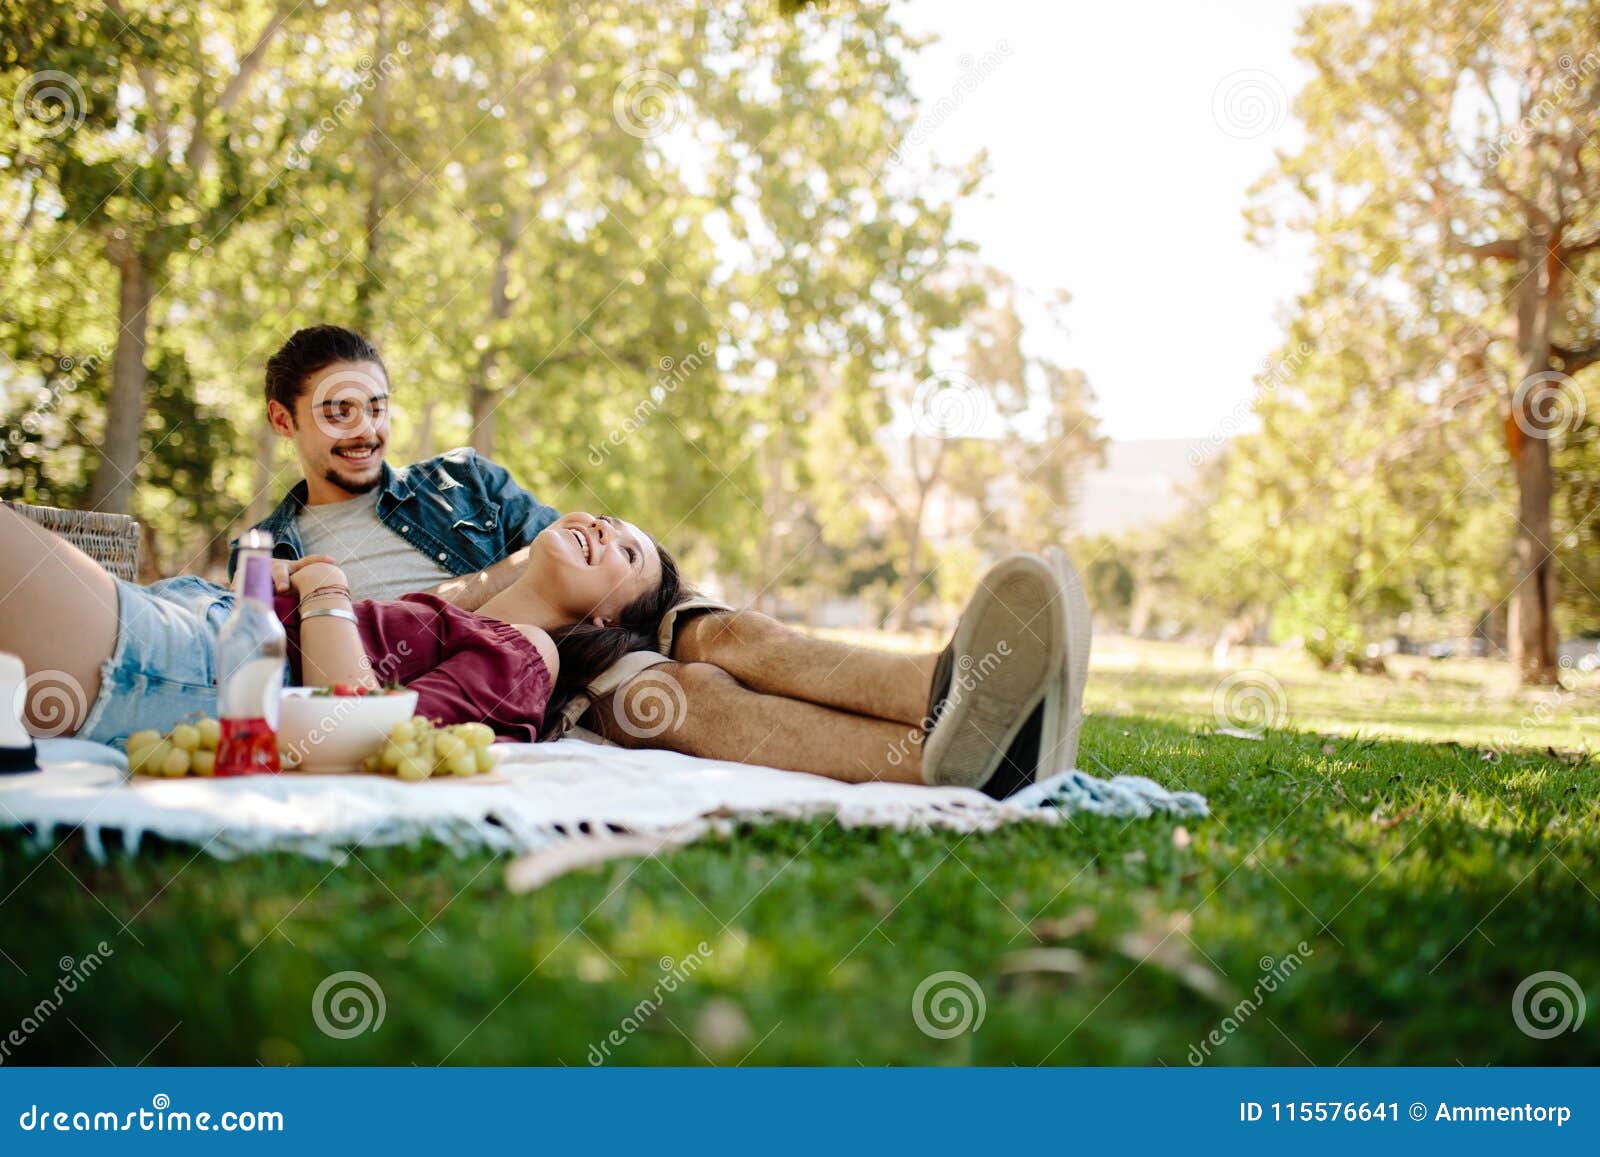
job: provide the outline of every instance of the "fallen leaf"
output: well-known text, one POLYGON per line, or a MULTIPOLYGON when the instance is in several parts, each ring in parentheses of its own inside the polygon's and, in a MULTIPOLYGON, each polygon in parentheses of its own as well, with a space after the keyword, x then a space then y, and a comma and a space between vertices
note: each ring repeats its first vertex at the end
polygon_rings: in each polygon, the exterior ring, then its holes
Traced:
POLYGON ((892 904, 882 890, 870 881, 865 879, 858 879, 856 889, 859 896, 875 911, 880 914, 887 913, 891 909, 892 904))
POLYGON ((1049 917, 1036 920, 1029 925, 1029 930, 1038 940, 1059 940, 1068 939, 1086 930, 1096 922, 1097 914, 1094 909, 1084 906, 1077 909, 1063 917, 1049 917))
POLYGON ((727 1056, 743 1048, 753 1035, 749 1020, 740 1006, 734 1000, 724 997, 714 997, 702 1007, 695 1020, 694 1033, 696 1041, 703 1050, 715 1056, 727 1056))
POLYGON ((1171 838, 1174 847, 1179 850, 1186 850, 1192 845, 1193 839, 1187 828, 1180 824, 1173 829, 1171 838))
POLYGON ((1219 728, 1212 733, 1218 735, 1253 741, 1262 741, 1264 737, 1263 733, 1253 732, 1232 728, 1219 728))
POLYGON ((545 848, 516 857, 506 868, 507 889, 513 894, 532 891, 565 874, 599 865, 615 859, 648 857, 665 850, 685 845, 693 838, 693 834, 661 835, 624 834, 567 838, 545 848))
POLYGON ((1063 947, 1035 947, 1007 954, 999 960, 999 969, 1002 974, 1012 975, 1026 973, 1053 973, 1067 975, 1076 975, 1082 973, 1085 963, 1084 955, 1074 949, 1063 947))

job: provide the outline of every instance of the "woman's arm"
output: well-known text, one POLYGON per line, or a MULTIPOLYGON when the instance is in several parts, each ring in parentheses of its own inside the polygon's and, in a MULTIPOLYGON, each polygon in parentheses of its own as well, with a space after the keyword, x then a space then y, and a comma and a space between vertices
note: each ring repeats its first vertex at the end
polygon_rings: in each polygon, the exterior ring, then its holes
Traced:
POLYGON ((338 567, 321 561, 301 560, 290 570, 289 581, 299 597, 299 615, 302 685, 322 687, 339 684, 376 689, 379 685, 367 656, 353 615, 346 577, 338 567))

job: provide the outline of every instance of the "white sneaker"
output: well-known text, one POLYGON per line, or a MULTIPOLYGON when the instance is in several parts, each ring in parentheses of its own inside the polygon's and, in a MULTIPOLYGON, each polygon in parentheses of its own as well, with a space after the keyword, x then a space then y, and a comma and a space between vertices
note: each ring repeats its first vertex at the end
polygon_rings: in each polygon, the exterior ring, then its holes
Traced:
POLYGON ((983 577, 962 615, 950 644, 941 657, 928 714, 935 722, 922 745, 922 777, 927 784, 983 787, 993 776, 1034 711, 1056 686, 1064 662, 1069 604, 1054 566, 1036 554, 1016 553, 1001 560, 983 577))
POLYGON ((1044 553, 1057 572, 1063 591, 1065 632, 1064 641, 1065 656, 1059 675, 1062 694, 1049 697, 1042 728, 1037 779, 1041 779, 1075 768, 1083 716, 1082 703, 1088 670, 1092 639, 1091 613, 1081 578, 1063 549, 1051 545, 1044 553))

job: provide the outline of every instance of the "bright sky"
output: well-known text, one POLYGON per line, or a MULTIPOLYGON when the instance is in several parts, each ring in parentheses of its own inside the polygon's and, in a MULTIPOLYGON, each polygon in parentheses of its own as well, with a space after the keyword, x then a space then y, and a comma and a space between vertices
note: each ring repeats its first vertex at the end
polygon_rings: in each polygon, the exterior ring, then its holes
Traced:
POLYGON ((1206 436, 1252 391, 1251 379, 1281 339, 1280 310, 1305 283, 1309 266, 1292 241, 1267 251, 1245 242, 1242 213, 1247 186, 1272 166, 1273 148, 1292 148, 1296 138, 1288 103, 1306 76, 1290 51, 1301 5, 1293 0, 1132 0, 1120 3, 1073 3, 1054 0, 906 0, 899 17, 911 29, 941 37, 912 66, 913 81, 927 109, 946 96, 959 103, 954 113, 922 134, 935 157, 956 161, 987 147, 991 172, 986 195, 963 212, 961 230, 980 244, 983 258, 1037 293, 1065 287, 1073 296, 1065 345, 1044 352, 1086 371, 1098 396, 1104 432, 1117 439, 1206 436), (960 83, 965 74, 988 73, 976 86, 960 83), (991 72, 979 63, 990 52, 998 62, 991 72))

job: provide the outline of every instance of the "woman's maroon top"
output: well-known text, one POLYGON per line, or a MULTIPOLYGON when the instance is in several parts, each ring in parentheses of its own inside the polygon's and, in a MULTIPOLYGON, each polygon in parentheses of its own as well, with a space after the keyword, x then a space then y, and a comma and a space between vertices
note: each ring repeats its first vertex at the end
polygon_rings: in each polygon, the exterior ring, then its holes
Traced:
MULTIPOLYGON (((459 609, 435 596, 418 593, 391 600, 358 600, 352 606, 365 652, 380 683, 398 682, 419 694, 417 713, 445 724, 484 722, 502 737, 529 742, 539 737, 553 682, 539 650, 514 625, 459 609)), ((291 668, 298 679, 302 671, 297 596, 291 591, 275 595, 275 610, 287 633, 291 668)))

